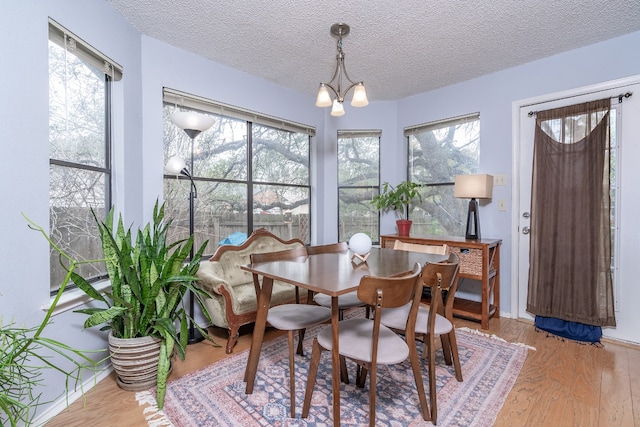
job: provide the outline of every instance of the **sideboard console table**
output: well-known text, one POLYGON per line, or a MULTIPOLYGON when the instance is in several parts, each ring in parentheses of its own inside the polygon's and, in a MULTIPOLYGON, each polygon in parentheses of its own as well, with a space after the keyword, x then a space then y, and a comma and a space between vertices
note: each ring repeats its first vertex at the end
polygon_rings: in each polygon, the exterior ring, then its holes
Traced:
POLYGON ((490 317, 499 317, 500 293, 500 252, 501 240, 495 239, 468 240, 462 237, 434 236, 401 236, 395 235, 381 235, 381 247, 386 248, 393 248, 395 240, 411 243, 429 245, 447 245, 448 253, 454 252, 460 257, 460 268, 459 277, 477 280, 481 282, 481 302, 473 301, 456 297, 454 301, 454 307, 453 312, 456 316, 479 321, 482 329, 488 329, 490 317))

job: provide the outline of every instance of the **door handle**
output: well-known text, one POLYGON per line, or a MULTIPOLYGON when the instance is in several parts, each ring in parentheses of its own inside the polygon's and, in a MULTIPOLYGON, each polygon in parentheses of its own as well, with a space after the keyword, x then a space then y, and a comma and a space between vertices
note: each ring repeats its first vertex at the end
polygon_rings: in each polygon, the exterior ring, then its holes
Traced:
POLYGON ((530 227, 526 226, 522 228, 522 233, 525 234, 529 234, 530 232, 530 227))

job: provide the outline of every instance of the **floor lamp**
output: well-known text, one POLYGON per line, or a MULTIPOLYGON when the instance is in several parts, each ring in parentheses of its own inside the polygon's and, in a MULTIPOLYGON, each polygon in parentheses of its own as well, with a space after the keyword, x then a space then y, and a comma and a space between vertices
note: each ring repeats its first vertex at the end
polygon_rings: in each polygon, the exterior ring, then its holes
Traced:
POLYGON ((489 199, 492 197, 493 181, 493 176, 485 174, 478 174, 476 175, 461 175, 455 176, 454 195, 457 198, 469 198, 467 221, 465 237, 467 239, 479 240, 481 237, 480 231, 479 212, 477 199, 489 199))
MULTIPOLYGON (((180 174, 186 176, 190 182, 189 207, 189 236, 194 236, 194 201, 197 196, 197 190, 191 173, 194 169, 194 152, 195 138, 202 132, 210 128, 214 123, 214 118, 209 116, 191 111, 177 111, 171 114, 171 121, 180 128, 191 138, 190 161, 189 170, 187 168, 184 160, 177 156, 171 157, 168 161, 165 167, 166 171, 171 174, 180 174)), ((190 322, 188 336, 188 345, 202 341, 204 338, 200 332, 196 329, 194 324, 195 306, 195 298, 194 293, 190 291, 189 298, 190 322)), ((190 261, 194 256, 195 241, 191 247, 190 256, 190 261)))

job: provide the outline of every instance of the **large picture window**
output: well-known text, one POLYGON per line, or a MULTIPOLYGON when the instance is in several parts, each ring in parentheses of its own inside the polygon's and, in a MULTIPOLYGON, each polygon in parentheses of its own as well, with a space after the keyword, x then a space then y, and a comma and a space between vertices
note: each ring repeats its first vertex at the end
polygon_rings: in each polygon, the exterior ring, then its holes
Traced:
MULTIPOLYGON (((102 258, 101 246, 91 209, 94 209, 99 218, 103 218, 111 202, 110 188, 111 176, 110 146, 111 142, 110 116, 110 86, 112 81, 121 79, 121 67, 51 19, 49 25, 49 112, 50 178, 49 204, 50 208, 50 236, 56 245, 77 260, 90 260, 102 258)), ((56 293, 67 271, 60 263, 57 252, 52 250, 50 260, 51 269, 50 282, 51 294, 56 293)), ((106 270, 103 264, 91 263, 78 265, 77 272, 91 281, 106 277, 106 270)))
POLYGON ((339 241, 348 241, 353 234, 360 232, 367 233, 374 243, 379 241, 379 214, 370 202, 379 192, 380 185, 379 181, 380 147, 381 130, 363 130, 361 131, 338 131, 338 199, 339 203, 338 218, 339 229, 338 234, 339 241))
POLYGON ((404 132, 408 142, 408 179, 423 185, 424 203, 411 205, 409 216, 413 222, 411 233, 429 235, 464 236, 468 201, 454 198, 454 176, 477 173, 479 168, 480 134, 480 117, 478 113, 405 128, 404 132))
MULTIPOLYGON (((194 206, 194 235, 196 248, 208 240, 205 255, 211 255, 222 243, 238 244, 255 229, 264 228, 284 239, 298 238, 310 244, 310 139, 314 132, 312 128, 228 106, 165 88, 164 101, 164 151, 165 161, 176 155, 190 160, 192 148, 194 161, 192 176, 198 191, 194 206), (214 118, 214 125, 193 140, 172 122, 169 117, 176 110, 200 112, 214 118)), ((171 237, 173 241, 189 237, 189 181, 182 176, 166 175, 164 195, 167 216, 173 219, 171 237)))

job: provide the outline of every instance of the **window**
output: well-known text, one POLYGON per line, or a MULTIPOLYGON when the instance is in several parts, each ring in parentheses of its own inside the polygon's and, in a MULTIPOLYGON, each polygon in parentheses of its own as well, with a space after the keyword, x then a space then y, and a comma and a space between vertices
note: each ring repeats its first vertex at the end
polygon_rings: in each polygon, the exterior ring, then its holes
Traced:
POLYGON ((477 173, 479 166, 479 144, 480 126, 479 113, 406 128, 404 132, 408 140, 408 179, 424 185, 423 191, 424 199, 422 204, 410 206, 409 218, 413 221, 412 232, 418 234, 464 236, 468 200, 456 199, 453 194, 455 175, 470 174, 477 173))
MULTIPOLYGON (((49 107, 50 183, 49 199, 50 213, 50 237, 56 245, 77 260, 92 260, 102 258, 101 246, 91 209, 95 210, 98 218, 103 218, 111 203, 110 192, 111 171, 110 156, 110 86, 112 81, 122 78, 121 67, 51 19, 49 25, 49 107)), ((52 250, 50 259, 51 271, 50 289, 52 294, 57 291, 64 278, 66 271, 61 265, 57 253, 52 250)), ((80 265, 76 271, 90 280, 96 280, 106 276, 105 266, 93 263, 80 265)))
MULTIPOLYGON (((298 238, 310 244, 310 139, 314 132, 312 128, 222 104, 165 88, 164 99, 164 149, 165 161, 176 155, 185 160, 197 189, 197 197, 194 204, 194 232, 196 249, 208 239, 205 255, 212 255, 221 243, 238 243, 238 232, 247 235, 257 228, 264 228, 284 239, 298 238), (186 133, 170 121, 170 114, 177 110, 191 110, 209 115, 215 119, 213 126, 192 140, 186 133), (193 148, 193 168, 190 161, 193 148)), ((172 240, 183 239, 189 237, 189 181, 182 176, 177 179, 175 175, 165 175, 165 209, 169 218, 173 218, 172 240)))
POLYGON ((338 216, 338 241, 348 241, 353 234, 362 232, 370 236, 373 242, 379 242, 379 214, 369 202, 379 193, 379 160, 381 130, 364 130, 362 131, 338 131, 338 199, 339 203, 338 216))

